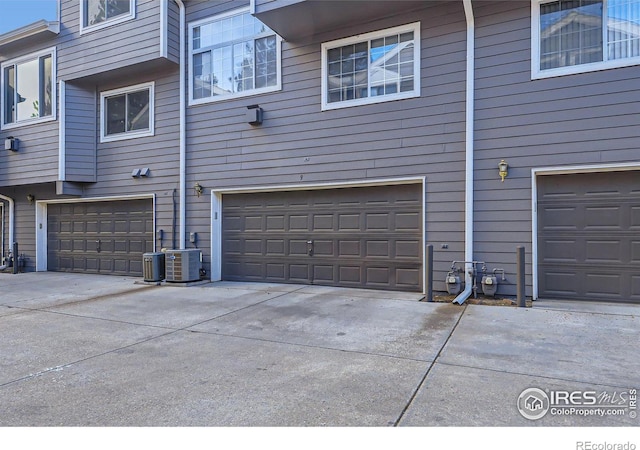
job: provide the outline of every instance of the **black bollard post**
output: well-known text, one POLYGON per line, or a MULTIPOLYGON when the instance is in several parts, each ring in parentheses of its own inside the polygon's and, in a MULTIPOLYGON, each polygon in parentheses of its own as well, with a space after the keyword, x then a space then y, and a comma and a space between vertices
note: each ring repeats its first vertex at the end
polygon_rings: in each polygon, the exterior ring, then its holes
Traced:
POLYGON ((430 244, 426 246, 426 265, 425 269, 426 275, 426 302, 433 302, 433 245, 430 244))
POLYGON ((12 250, 13 254, 12 253, 13 261, 13 274, 17 274, 19 269, 18 264, 18 243, 14 241, 12 250))
POLYGON ((522 246, 518 246, 517 249, 517 303, 518 307, 526 307, 525 286, 525 248, 522 246))

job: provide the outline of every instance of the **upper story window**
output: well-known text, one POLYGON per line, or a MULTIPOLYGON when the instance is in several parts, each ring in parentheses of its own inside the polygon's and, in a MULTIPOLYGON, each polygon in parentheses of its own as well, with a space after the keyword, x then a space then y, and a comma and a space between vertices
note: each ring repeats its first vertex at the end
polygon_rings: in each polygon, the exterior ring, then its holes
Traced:
POLYGON ((135 17, 135 0, 80 0, 81 18, 81 32, 91 31, 102 28, 131 19, 135 17))
POLYGON ((6 129, 25 124, 55 119, 56 92, 55 67, 56 52, 53 48, 2 63, 1 68, 2 103, 1 113, 2 119, 2 128, 6 129))
POLYGON ((532 77, 539 78, 584 72, 640 64, 640 0, 532 0, 532 77))
POLYGON ((106 142, 148 136, 152 136, 154 132, 154 82, 102 92, 100 96, 101 132, 101 142, 106 142))
POLYGON ((264 93, 281 89, 281 39, 270 29, 250 14, 247 8, 189 24, 190 71, 191 75, 190 104, 196 104, 214 100, 264 93))
POLYGON ((416 97, 420 95, 420 23, 414 23, 408 25, 361 35, 322 44, 322 109, 332 109, 416 97))

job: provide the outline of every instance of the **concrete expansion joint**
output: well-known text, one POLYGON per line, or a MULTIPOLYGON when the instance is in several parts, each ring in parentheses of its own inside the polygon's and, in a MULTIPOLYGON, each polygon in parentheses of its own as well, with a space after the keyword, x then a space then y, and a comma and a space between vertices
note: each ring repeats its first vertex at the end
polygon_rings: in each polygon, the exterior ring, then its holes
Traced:
POLYGON ((445 340, 432 362, 429 365, 425 373, 400 414, 392 426, 396 427, 399 426, 407 411, 414 401, 417 395, 424 385, 432 369, 438 361, 444 349, 453 335, 461 320, 467 310, 468 306, 467 304, 462 304, 462 311, 445 340))

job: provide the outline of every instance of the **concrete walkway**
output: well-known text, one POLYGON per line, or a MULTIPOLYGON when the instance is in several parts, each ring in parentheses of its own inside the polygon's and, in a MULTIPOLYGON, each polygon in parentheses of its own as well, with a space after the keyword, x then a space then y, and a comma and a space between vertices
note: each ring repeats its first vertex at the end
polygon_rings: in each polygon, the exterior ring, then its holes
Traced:
POLYGON ((306 286, 222 282, 189 287, 140 285, 133 278, 52 273, 0 274, 0 426, 503 426, 640 426, 628 407, 624 416, 547 415, 539 420, 526 420, 515 407, 521 392, 534 386, 547 391, 593 391, 628 395, 631 388, 640 388, 639 321, 640 306, 536 301, 532 309, 419 302, 421 295, 402 293, 306 286))

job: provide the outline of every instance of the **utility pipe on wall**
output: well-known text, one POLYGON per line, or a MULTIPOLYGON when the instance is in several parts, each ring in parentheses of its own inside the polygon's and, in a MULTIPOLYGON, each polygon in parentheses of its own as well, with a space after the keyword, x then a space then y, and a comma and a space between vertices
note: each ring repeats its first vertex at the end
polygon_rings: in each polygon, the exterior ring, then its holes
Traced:
MULTIPOLYGON (((466 69, 466 131, 465 152, 466 156, 465 179, 465 261, 473 261, 474 235, 473 236, 474 216, 473 212, 474 204, 474 111, 475 85, 474 81, 475 71, 475 21, 473 11, 472 0, 463 0, 467 26, 467 33, 466 42, 467 46, 466 69)), ((465 268, 465 289, 452 302, 462 304, 470 297, 472 290, 472 278, 470 273, 471 265, 467 264, 465 268)))
POLYGON ((174 0, 180 10, 180 64, 179 62, 180 72, 180 102, 179 125, 180 129, 179 148, 179 228, 180 231, 179 242, 180 249, 186 249, 186 237, 185 233, 186 227, 186 76, 185 69, 186 65, 185 54, 186 54, 185 45, 186 19, 185 6, 182 0, 174 0))

